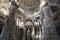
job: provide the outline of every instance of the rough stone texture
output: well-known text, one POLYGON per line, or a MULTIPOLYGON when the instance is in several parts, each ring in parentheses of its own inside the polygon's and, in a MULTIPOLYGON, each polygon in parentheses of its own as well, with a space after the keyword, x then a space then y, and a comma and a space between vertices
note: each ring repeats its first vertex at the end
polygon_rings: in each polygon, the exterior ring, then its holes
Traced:
POLYGON ((51 13, 50 9, 48 5, 47 5, 43 8, 44 16, 44 21, 43 19, 44 27, 44 40, 60 40, 60 38, 57 33, 56 28, 54 24, 52 15, 54 14, 51 14, 51 13))

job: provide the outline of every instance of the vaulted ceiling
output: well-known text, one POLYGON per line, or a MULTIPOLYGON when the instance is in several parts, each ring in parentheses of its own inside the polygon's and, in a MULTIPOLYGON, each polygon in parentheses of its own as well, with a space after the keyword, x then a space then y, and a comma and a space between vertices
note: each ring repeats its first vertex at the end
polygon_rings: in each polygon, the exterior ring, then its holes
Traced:
POLYGON ((20 4, 25 5, 23 6, 31 7, 37 5, 39 2, 39 0, 20 0, 20 2, 19 0, 20 4))
POLYGON ((25 9, 32 10, 38 7, 40 3, 40 0, 19 0, 19 4, 21 8, 25 9))

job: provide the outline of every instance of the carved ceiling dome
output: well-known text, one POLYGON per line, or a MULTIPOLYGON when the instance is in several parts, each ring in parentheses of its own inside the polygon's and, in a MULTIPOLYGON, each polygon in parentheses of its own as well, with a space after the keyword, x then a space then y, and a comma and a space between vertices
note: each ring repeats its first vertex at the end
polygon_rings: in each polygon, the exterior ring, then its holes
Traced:
POLYGON ((19 0, 20 5, 22 8, 26 8, 29 9, 38 7, 40 3, 40 0, 19 0))

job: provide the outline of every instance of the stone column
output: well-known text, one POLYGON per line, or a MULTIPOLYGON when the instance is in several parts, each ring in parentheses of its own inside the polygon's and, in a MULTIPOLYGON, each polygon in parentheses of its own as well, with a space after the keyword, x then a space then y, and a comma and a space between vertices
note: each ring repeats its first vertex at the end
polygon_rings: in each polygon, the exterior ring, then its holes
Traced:
POLYGON ((15 7, 11 7, 10 10, 10 14, 7 19, 4 29, 3 35, 1 40, 16 40, 15 33, 16 22, 15 21, 15 16, 16 8, 15 7))
POLYGON ((53 22, 53 16, 51 15, 53 15, 51 11, 49 6, 46 4, 43 8, 44 17, 43 21, 43 25, 44 35, 44 40, 59 40, 59 38, 56 32, 56 29, 53 22))

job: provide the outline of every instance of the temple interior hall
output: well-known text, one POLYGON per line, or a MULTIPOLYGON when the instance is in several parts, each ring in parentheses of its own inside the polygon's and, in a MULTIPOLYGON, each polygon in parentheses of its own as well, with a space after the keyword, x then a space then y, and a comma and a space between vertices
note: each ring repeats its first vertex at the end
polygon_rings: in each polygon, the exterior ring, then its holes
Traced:
POLYGON ((0 0, 0 40, 60 40, 60 0, 0 0))

